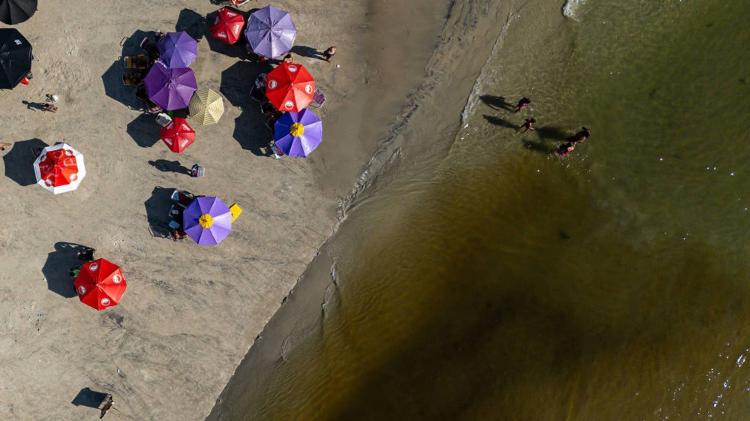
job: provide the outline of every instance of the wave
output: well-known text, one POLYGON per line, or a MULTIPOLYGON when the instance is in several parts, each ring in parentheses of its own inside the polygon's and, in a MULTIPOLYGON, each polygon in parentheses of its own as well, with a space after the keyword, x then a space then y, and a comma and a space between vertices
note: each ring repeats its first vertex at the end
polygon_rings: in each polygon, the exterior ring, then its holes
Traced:
POLYGON ((564 16, 572 19, 578 21, 580 17, 579 12, 580 8, 586 3, 586 0, 566 0, 566 1, 562 8, 562 13, 564 16))

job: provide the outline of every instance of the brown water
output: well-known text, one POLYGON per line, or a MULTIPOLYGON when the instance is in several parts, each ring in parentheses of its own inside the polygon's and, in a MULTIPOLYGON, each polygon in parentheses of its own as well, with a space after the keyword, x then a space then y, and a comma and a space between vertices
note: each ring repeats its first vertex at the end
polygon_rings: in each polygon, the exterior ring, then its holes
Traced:
POLYGON ((634 1, 590 0, 577 10, 577 21, 561 18, 558 2, 540 0, 522 3, 503 41, 487 63, 467 112, 466 127, 448 137, 453 143, 447 156, 426 150, 351 212, 332 250, 336 283, 327 290, 321 326, 276 363, 274 375, 258 390, 248 391, 241 419, 661 419, 750 419, 750 367, 744 362, 750 351, 750 282, 748 256, 750 149, 750 3, 738 1, 634 1), (519 123, 522 117, 487 105, 478 96, 531 97, 539 132, 522 135, 505 126, 519 123), (592 128, 593 136, 564 161, 548 154, 562 136, 582 125, 592 128))

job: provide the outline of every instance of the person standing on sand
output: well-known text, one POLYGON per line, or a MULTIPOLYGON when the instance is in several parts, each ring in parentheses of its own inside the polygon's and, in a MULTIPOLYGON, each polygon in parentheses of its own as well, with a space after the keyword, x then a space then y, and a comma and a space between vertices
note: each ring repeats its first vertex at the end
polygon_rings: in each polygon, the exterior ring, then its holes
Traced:
POLYGON ((526 97, 522 97, 518 102, 517 104, 514 112, 519 112, 530 105, 531 102, 529 98, 526 97))
POLYGON ((536 121, 534 117, 525 119, 524 123, 520 126, 518 130, 522 133, 524 133, 530 130, 535 132, 535 128, 533 126, 536 121))
POLYGON ((330 61, 336 53, 336 48, 335 46, 331 46, 323 52, 324 60, 328 62, 330 62, 330 61))
POLYGON ((293 59, 292 53, 290 52, 283 58, 283 62, 288 63, 290 64, 294 62, 293 59))
POLYGON ((114 403, 113 398, 111 394, 107 394, 104 400, 104 402, 100 410, 101 410, 100 418, 101 420, 112 407, 114 403))

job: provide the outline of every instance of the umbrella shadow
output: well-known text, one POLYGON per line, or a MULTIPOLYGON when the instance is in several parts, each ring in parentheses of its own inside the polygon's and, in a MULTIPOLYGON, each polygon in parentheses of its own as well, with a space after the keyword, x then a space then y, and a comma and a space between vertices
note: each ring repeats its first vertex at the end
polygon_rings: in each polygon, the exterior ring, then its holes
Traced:
POLYGON ((107 393, 99 392, 91 390, 88 386, 85 388, 81 389, 71 403, 76 406, 83 406, 93 408, 97 408, 103 403, 107 396, 107 393))
POLYGON ((3 156, 5 171, 5 176, 14 181, 21 186, 28 186, 36 183, 36 177, 33 168, 33 164, 37 157, 35 153, 38 149, 49 146, 48 144, 37 138, 15 142, 9 152, 3 156))
POLYGON ((247 61, 239 61, 221 72, 220 93, 234 106, 247 106, 251 100, 250 95, 254 82, 260 73, 272 70, 271 64, 265 63, 259 63, 247 61))
POLYGON ((168 227, 170 218, 169 211, 172 204, 170 197, 172 193, 175 189, 157 186, 152 191, 151 197, 144 202, 148 222, 152 233, 156 236, 167 237, 170 231, 168 227))
POLYGON ((145 53, 140 44, 143 39, 148 37, 152 39, 156 36, 154 31, 149 31, 135 30, 131 36, 124 38, 121 43, 121 58, 113 62, 111 66, 103 73, 101 79, 107 96, 117 101, 130 108, 138 109, 142 108, 143 104, 135 95, 135 87, 127 86, 123 83, 123 78, 125 71, 125 66, 122 57, 136 55, 140 53, 145 53))
POLYGON ((174 172, 174 173, 190 175, 190 169, 184 166, 177 160, 173 161, 169 161, 164 159, 160 159, 153 161, 149 161, 147 162, 158 170, 162 172, 174 172))
POLYGON ((182 31, 186 32, 197 41, 201 41, 206 31, 206 20, 203 16, 191 9, 184 8, 180 11, 177 22, 174 29, 178 32, 182 31))
MULTIPOLYGON (((204 35, 211 51, 234 58, 245 59, 249 58, 246 47, 244 33, 244 29, 240 39, 234 44, 228 44, 214 38, 210 32, 210 23, 214 22, 218 13, 216 11, 206 15, 206 24, 204 27, 204 35)), ((246 16, 245 12, 232 8, 236 12, 246 16)))
POLYGON ((135 94, 135 88, 124 85, 123 78, 125 69, 121 60, 116 60, 101 77, 105 92, 105 95, 124 105, 129 108, 140 108, 142 105, 135 94))
POLYGON ((512 103, 508 103, 503 96, 487 95, 480 95, 480 100, 492 108, 498 110, 503 109, 509 111, 514 111, 515 107, 512 103))
POLYGON ((494 116, 488 115, 483 115, 484 118, 490 123, 494 125, 506 128, 517 129, 518 129, 518 126, 502 118, 494 116))
POLYGON ((304 57, 316 59, 323 60, 325 61, 325 57, 322 52, 313 47, 298 45, 292 46, 291 52, 297 55, 304 57))
POLYGON ((261 113, 260 106, 256 104, 252 104, 251 106, 243 108, 242 112, 235 120, 235 126, 233 134, 234 139, 237 140, 243 149, 248 150, 255 155, 260 156, 269 156, 273 155, 268 146, 272 137, 270 130, 264 122, 265 116, 261 113))
POLYGON ((46 261, 42 269, 42 272, 47 282, 49 290, 68 299, 77 295, 74 288, 73 280, 70 276, 70 269, 82 264, 78 254, 90 248, 79 244, 64 242, 59 242, 55 244, 55 251, 49 253, 46 261))
POLYGON ((160 135, 160 127, 156 122, 154 116, 149 114, 141 114, 127 125, 127 132, 137 145, 143 148, 147 148, 151 147, 158 142, 160 135))

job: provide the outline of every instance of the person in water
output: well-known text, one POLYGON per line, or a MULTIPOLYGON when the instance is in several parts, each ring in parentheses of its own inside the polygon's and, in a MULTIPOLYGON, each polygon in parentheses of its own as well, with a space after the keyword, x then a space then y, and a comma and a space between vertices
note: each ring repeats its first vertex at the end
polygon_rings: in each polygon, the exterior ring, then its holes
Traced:
POLYGON ((574 135, 566 139, 567 141, 572 142, 578 143, 579 142, 583 142, 589 138, 591 133, 589 129, 585 127, 581 127, 583 128, 574 135))
POLYGON ((561 157, 567 157, 570 153, 574 151, 575 148, 577 143, 575 142, 569 141, 567 142, 562 144, 557 148, 555 152, 561 157))
POLYGON ((535 118, 531 117, 533 118, 528 118, 524 120, 524 123, 520 126, 518 130, 522 133, 524 133, 530 130, 535 131, 534 125, 536 122, 535 118))
POLYGON ((526 97, 522 97, 518 102, 517 104, 514 112, 519 112, 530 105, 531 102, 529 98, 526 97))

